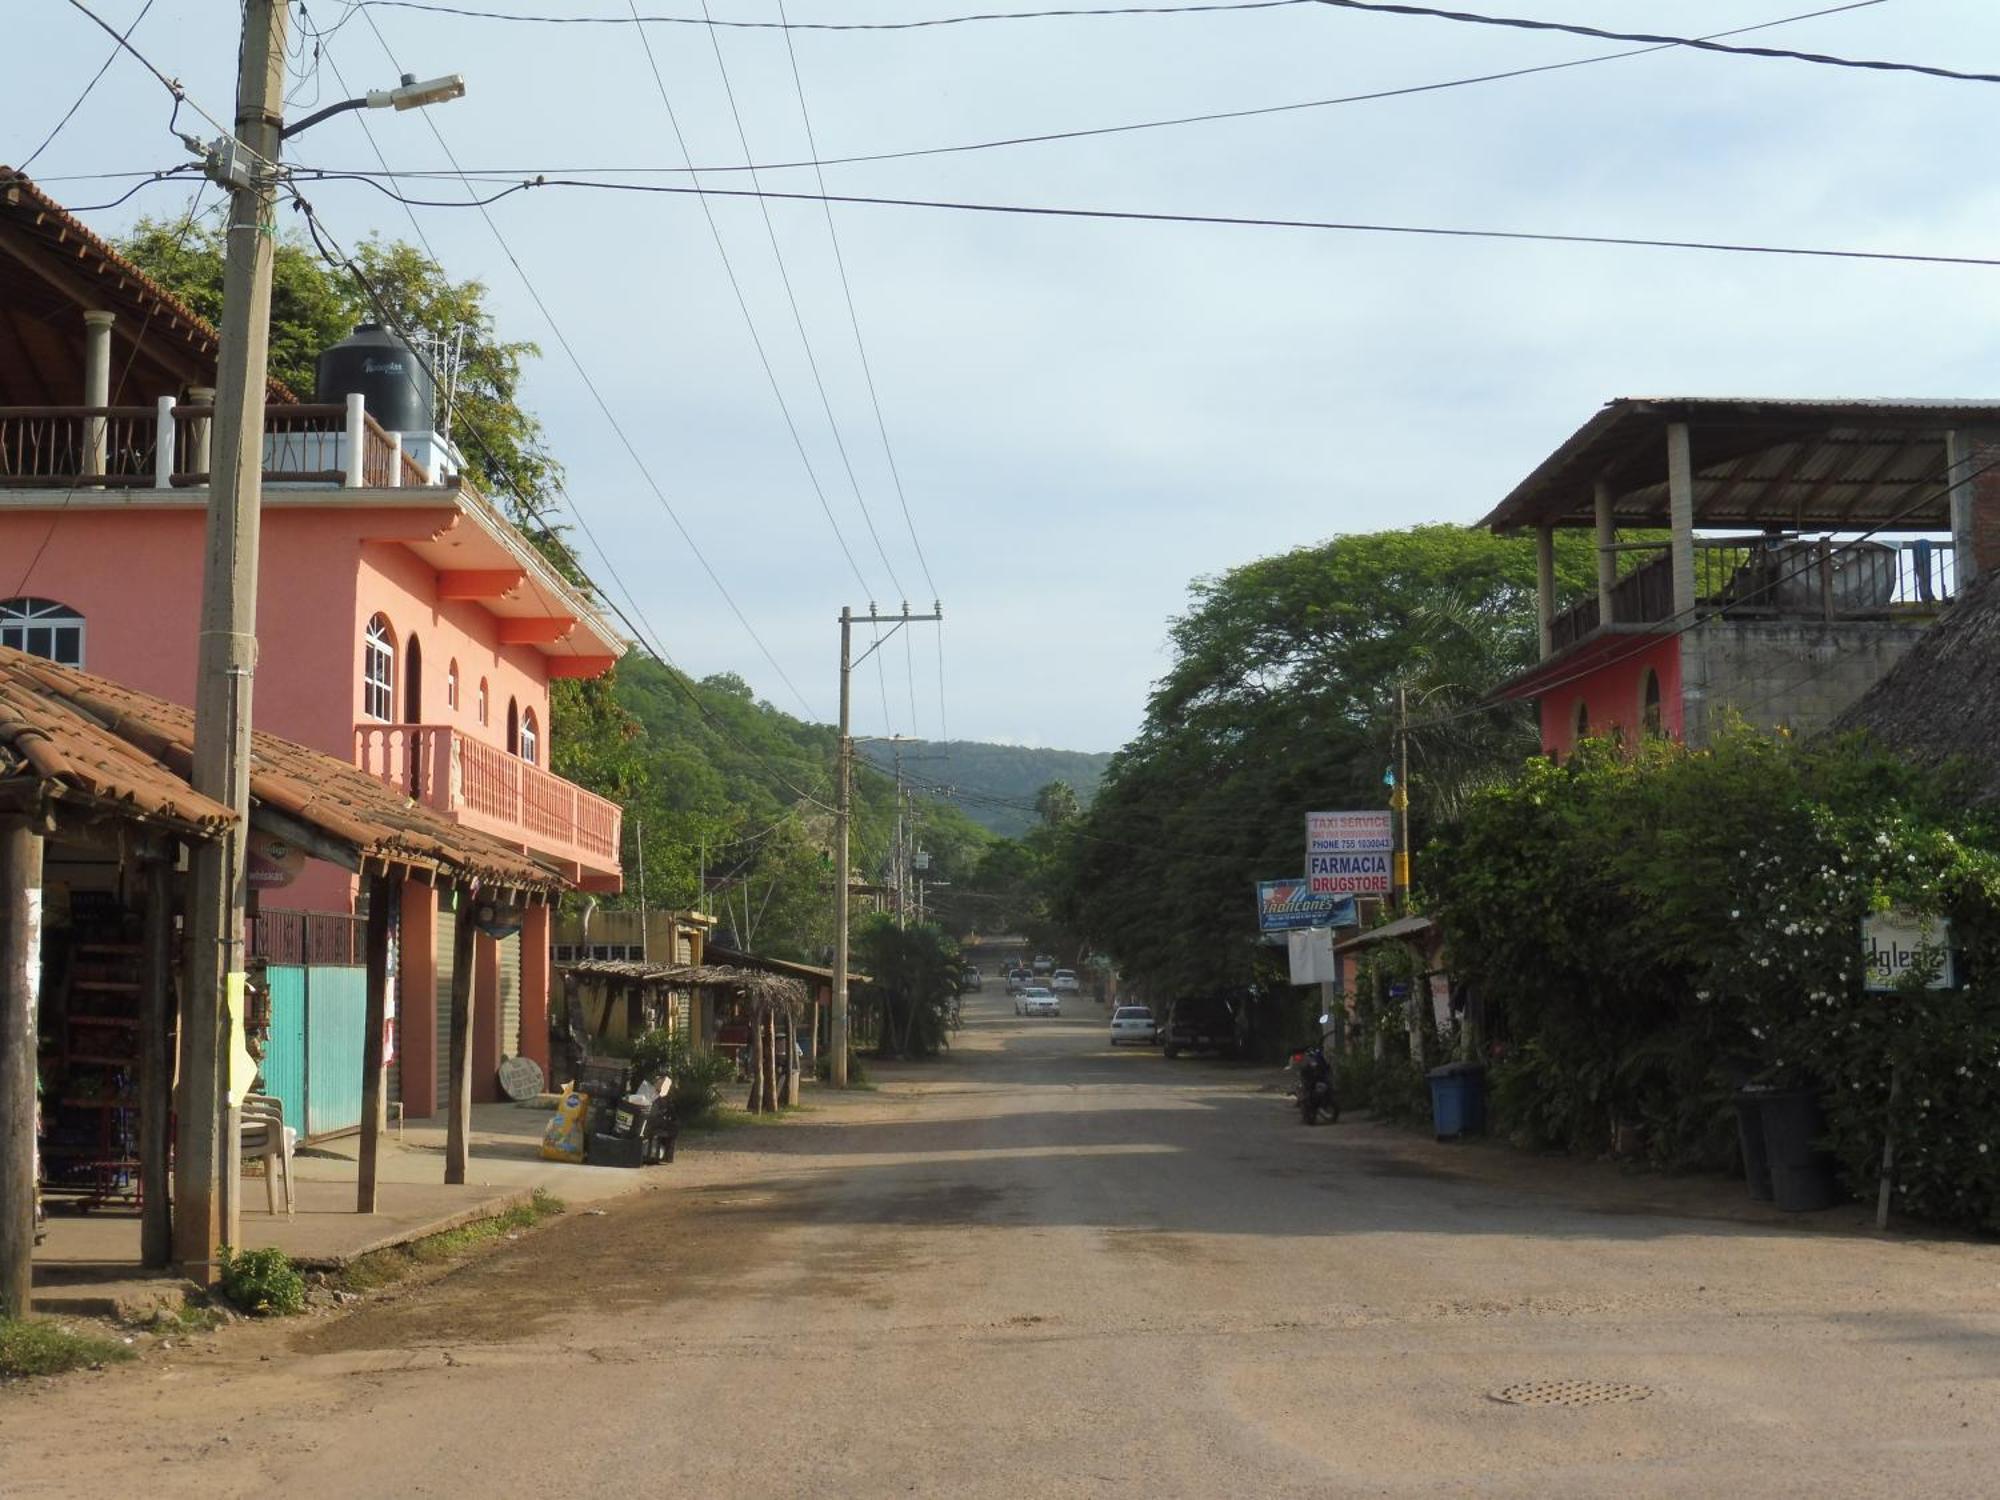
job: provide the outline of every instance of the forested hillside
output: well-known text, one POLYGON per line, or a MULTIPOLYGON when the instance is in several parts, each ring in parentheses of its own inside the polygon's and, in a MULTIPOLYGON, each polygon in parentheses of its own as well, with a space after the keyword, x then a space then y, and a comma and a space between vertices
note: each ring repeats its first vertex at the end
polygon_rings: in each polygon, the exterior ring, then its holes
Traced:
MULTIPOLYGON (((974 822, 1003 837, 1018 837, 1036 825, 1035 796, 1052 781, 1066 782, 1076 793, 1080 806, 1089 808, 1111 756, 1109 752, 1089 752, 956 740, 949 743, 911 742, 902 745, 906 767, 923 784, 942 783, 952 788, 950 799, 974 822)), ((875 744, 861 746, 861 753, 885 769, 894 766, 894 746, 875 744)))

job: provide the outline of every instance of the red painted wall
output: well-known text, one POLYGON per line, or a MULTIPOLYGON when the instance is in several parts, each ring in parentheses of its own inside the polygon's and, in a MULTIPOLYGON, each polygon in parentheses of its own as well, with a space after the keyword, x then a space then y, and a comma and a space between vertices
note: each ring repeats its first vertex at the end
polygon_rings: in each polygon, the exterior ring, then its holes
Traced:
POLYGON ((1578 703, 1587 705, 1590 734, 1605 735, 1617 727, 1629 739, 1636 738, 1643 725, 1643 682, 1648 671, 1657 672, 1660 684, 1661 726, 1666 735, 1679 740, 1683 731, 1680 642, 1678 636, 1649 642, 1635 636, 1616 644, 1607 662, 1545 692, 1538 701, 1544 752, 1565 757, 1574 747, 1578 703))

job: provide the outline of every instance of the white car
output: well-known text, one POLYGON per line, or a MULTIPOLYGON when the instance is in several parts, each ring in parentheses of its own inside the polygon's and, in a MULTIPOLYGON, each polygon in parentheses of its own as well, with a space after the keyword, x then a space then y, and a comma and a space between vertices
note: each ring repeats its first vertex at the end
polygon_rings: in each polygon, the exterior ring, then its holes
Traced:
POLYGON ((1156 1022, 1149 1008, 1142 1006, 1121 1006, 1116 1009, 1110 1022, 1109 1039, 1113 1047, 1124 1041, 1152 1045, 1158 1041, 1156 1022))
POLYGON ((1080 992, 1080 984, 1074 972, 1066 969, 1056 970, 1052 977, 1050 987, 1057 994, 1074 994, 1080 992))
POLYGON ((1060 1002, 1054 991, 1044 986, 1035 985, 1024 988, 1016 998, 1016 1013, 1025 1016, 1060 1016, 1060 1002))

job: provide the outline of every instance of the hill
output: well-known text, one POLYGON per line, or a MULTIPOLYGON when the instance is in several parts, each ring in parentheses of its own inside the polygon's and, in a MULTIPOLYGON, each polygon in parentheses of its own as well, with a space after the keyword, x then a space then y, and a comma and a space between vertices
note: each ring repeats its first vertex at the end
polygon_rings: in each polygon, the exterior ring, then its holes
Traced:
MULTIPOLYGON (((974 822, 1003 837, 1019 837, 1037 822, 1032 806, 1037 792, 1052 780, 1068 781, 1086 809, 1090 804, 1111 757, 1110 752, 1090 752, 957 740, 949 742, 907 742, 901 747, 913 779, 921 783, 942 783, 954 789, 948 798, 974 822)), ((894 771, 894 746, 867 743, 859 748, 862 756, 881 768, 894 771)))

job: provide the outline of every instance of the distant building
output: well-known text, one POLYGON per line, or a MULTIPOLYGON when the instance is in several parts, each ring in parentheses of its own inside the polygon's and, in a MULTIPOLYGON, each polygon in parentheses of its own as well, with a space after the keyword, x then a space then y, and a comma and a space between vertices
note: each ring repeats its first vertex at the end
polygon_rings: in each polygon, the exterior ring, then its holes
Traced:
POLYGON ((1698 398, 1621 399, 1611 402, 1554 452, 1480 523, 1500 533, 1534 530, 1539 543, 1540 661, 1501 687, 1499 697, 1537 703, 1544 750, 1563 755, 1583 736, 1662 734, 1699 745, 1730 712, 1753 724, 1809 732, 1825 727, 1904 657, 1965 583, 2000 564, 2000 476, 1984 472, 2000 458, 2000 403, 1937 401, 1798 401, 1698 398), (1557 598, 1554 563, 1556 530, 1590 528, 1598 542, 1597 588, 1579 599, 1557 598))

